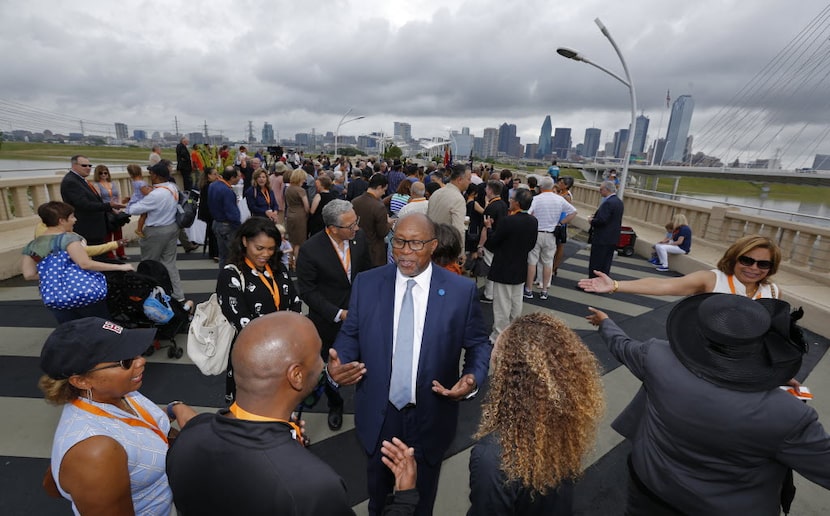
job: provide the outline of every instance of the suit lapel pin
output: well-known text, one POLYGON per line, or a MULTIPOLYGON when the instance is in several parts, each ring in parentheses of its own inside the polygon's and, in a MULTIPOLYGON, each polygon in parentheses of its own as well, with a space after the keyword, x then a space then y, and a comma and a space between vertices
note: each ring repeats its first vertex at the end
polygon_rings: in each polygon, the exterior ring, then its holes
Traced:
POLYGON ((437 293, 438 293, 439 296, 444 296, 446 292, 445 291, 444 289, 438 289, 437 293))

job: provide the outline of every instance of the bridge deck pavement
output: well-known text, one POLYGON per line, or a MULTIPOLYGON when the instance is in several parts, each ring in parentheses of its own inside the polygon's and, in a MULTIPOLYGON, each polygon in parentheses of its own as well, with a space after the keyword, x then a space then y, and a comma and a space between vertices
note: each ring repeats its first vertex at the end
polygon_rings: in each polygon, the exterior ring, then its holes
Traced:
MULTIPOLYGON (((35 385, 39 376, 38 357, 43 340, 54 325, 52 317, 41 304, 36 289, 19 277, 0 282, 0 411, 7 416, 0 419, 0 515, 46 515, 71 513, 67 502, 48 498, 39 488, 48 460, 52 437, 60 410, 45 403, 35 385)), ((604 516, 622 514, 627 479, 625 460, 629 446, 608 426, 638 389, 640 383, 611 357, 591 326, 583 318, 588 304, 607 311, 633 338, 665 337, 665 318, 677 299, 632 295, 589 295, 574 288, 587 269, 587 250, 574 241, 567 245, 567 259, 553 283, 548 300, 525 300, 524 312, 547 311, 565 320, 597 355, 604 369, 603 379, 608 406, 594 450, 586 462, 587 470, 577 485, 575 514, 604 516)), ((329 463, 344 479, 357 515, 366 515, 365 460, 354 433, 353 390, 345 390, 346 414, 342 431, 334 433, 327 430, 325 408, 316 408, 305 414, 313 451, 329 463)), ((173 399, 184 399, 201 411, 213 411, 222 406, 223 378, 202 376, 186 356, 179 360, 170 359, 159 351, 149 358, 142 392, 161 405, 173 399)), ((435 515, 464 515, 468 507, 468 456, 479 417, 482 394, 476 401, 462 403, 458 433, 444 461, 435 515)), ((811 349, 798 378, 813 388, 817 398, 812 402, 824 419, 830 412, 830 370, 824 357, 829 343, 828 338, 808 331, 811 349)), ((179 262, 185 293, 200 302, 214 290, 216 264, 198 254, 179 254, 179 262)), ((798 492, 792 514, 815 515, 830 513, 830 493, 798 477, 798 492)), ((612 275, 621 280, 656 274, 644 259, 615 257, 612 275)), ((488 325, 493 320, 490 305, 483 305, 488 325)), ((137 260, 137 248, 127 249, 137 260)), ((184 345, 185 335, 178 336, 179 343, 184 345)))

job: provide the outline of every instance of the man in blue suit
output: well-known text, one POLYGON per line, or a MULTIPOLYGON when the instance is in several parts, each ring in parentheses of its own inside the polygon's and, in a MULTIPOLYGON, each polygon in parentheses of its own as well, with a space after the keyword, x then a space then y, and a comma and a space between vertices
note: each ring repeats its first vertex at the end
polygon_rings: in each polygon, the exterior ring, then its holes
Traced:
POLYGON ((369 515, 380 515, 395 479, 381 461, 381 441, 397 436, 414 448, 418 469, 417 488, 421 496, 416 515, 431 515, 436 494, 442 459, 456 432, 459 400, 472 397, 487 377, 491 348, 483 322, 475 282, 431 264, 431 256, 437 245, 433 223, 424 214, 413 214, 398 220, 392 242, 394 263, 361 273, 354 282, 349 303, 349 313, 330 353, 328 371, 333 380, 342 385, 357 384, 355 400, 355 423, 357 435, 368 456, 369 515), (459 365, 462 349, 464 353, 463 368, 459 376, 459 365))
POLYGON ((616 184, 612 181, 604 181, 600 186, 599 191, 603 198, 595 214, 589 219, 591 234, 591 246, 588 271, 590 279, 596 276, 596 270, 609 276, 614 253, 619 239, 624 208, 623 203, 616 195, 616 184))

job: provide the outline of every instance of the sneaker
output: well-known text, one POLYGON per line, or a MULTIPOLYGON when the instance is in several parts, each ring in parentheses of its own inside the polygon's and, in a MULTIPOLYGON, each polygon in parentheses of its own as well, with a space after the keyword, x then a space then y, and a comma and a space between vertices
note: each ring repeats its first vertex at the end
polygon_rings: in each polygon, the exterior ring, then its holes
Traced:
POLYGON ((528 299, 532 299, 534 298, 532 290, 524 289, 524 293, 523 294, 524 298, 528 299))
POLYGON ((493 299, 489 298, 487 298, 482 292, 479 299, 481 303, 491 304, 493 303, 493 299))
POLYGON ((661 272, 668 272, 671 270, 667 267, 659 266, 656 269, 656 271, 661 272))
POLYGON ((657 258, 652 258, 648 260, 649 262, 650 263, 654 265, 660 265, 660 263, 657 258))
POLYGON ((547 300, 548 298, 548 292, 545 290, 543 290, 540 294, 540 300, 547 300))

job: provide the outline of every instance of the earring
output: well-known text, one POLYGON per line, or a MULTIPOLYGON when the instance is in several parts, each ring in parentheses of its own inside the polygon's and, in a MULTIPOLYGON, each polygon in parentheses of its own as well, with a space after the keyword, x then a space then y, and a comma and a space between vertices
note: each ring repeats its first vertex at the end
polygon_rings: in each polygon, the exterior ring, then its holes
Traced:
POLYGON ((87 395, 87 399, 91 401, 94 401, 93 397, 92 390, 91 388, 88 388, 86 393, 87 395))

